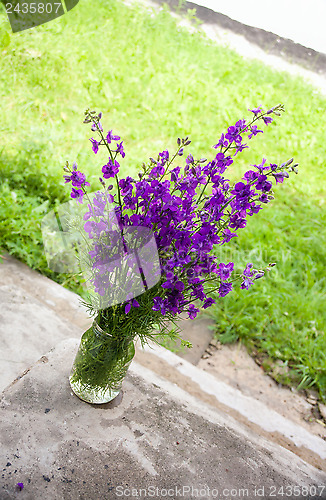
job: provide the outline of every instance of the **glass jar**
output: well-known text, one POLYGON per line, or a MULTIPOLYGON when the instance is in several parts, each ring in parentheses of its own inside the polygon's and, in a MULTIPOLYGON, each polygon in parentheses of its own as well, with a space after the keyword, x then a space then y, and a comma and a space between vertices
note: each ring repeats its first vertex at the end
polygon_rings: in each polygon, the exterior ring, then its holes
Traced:
POLYGON ((119 394, 124 379, 131 362, 135 354, 135 350, 133 338, 113 336, 101 329, 95 320, 90 328, 83 334, 77 354, 75 358, 69 378, 70 385, 74 393, 83 401, 94 404, 101 404, 109 402, 119 394))

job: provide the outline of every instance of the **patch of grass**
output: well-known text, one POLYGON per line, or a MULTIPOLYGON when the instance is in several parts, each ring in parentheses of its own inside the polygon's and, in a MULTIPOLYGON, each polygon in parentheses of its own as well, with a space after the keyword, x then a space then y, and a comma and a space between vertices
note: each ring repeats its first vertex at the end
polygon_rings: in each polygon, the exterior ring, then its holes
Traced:
POLYGON ((0 158, 0 221, 0 246, 11 254, 27 264, 32 268, 40 271, 45 275, 82 295, 83 290, 79 276, 54 272, 48 268, 43 247, 41 229, 41 221, 45 214, 52 208, 65 201, 67 197, 61 187, 57 173, 53 174, 44 167, 40 175, 40 162, 44 161, 42 149, 28 148, 27 146, 23 153, 17 153, 15 157, 7 157, 3 154, 0 158), (25 153, 29 153, 28 158, 25 153))
POLYGON ((250 260, 258 267, 272 261, 278 262, 268 277, 262 279, 248 292, 238 291, 223 300, 211 311, 216 321, 218 333, 225 342, 239 338, 265 352, 273 360, 286 361, 302 386, 314 385, 324 397, 326 393, 325 286, 325 187, 326 99, 299 78, 275 71, 256 61, 248 61, 226 48, 218 46, 201 35, 180 28, 165 9, 156 14, 136 5, 129 7, 115 0, 94 2, 83 0, 68 14, 42 26, 12 35, 5 13, 0 3, 0 107, 2 120, 0 126, 2 155, 1 162, 0 245, 30 265, 76 290, 81 290, 77 279, 51 274, 44 259, 39 225, 44 212, 69 197, 61 180, 61 167, 66 160, 76 161, 95 186, 106 156, 93 155, 89 142, 90 132, 82 123, 84 109, 90 107, 103 112, 105 124, 124 138, 127 156, 122 164, 122 175, 133 175, 145 159, 167 148, 172 150, 177 137, 189 135, 193 141, 190 151, 197 157, 214 155, 211 148, 225 128, 246 115, 246 109, 261 104, 266 107, 283 102, 288 112, 251 143, 251 149, 243 152, 229 177, 233 179, 264 156, 271 162, 279 163, 293 156, 300 164, 300 175, 277 187, 277 200, 248 222, 239 239, 230 246, 231 258, 242 267, 250 260))
MULTIPOLYGON (((232 247, 223 255, 219 253, 222 261, 232 260, 235 256, 242 257, 243 262, 253 262, 258 269, 270 261, 277 264, 268 275, 255 283, 249 291, 238 290, 218 302, 218 306, 209 311, 216 321, 216 331, 222 341, 231 342, 241 338, 250 349, 264 352, 275 361, 280 360, 286 363, 292 369, 288 379, 304 388, 312 386, 319 387, 322 397, 326 386, 326 339, 325 335, 326 313, 324 305, 326 298, 325 256, 326 234, 325 230, 326 218, 325 212, 302 196, 301 200, 293 197, 289 200, 284 191, 279 196, 276 206, 270 205, 256 217, 255 223, 246 227, 241 240, 234 242, 232 247)), ((281 383, 281 376, 276 373, 274 377, 281 383)))

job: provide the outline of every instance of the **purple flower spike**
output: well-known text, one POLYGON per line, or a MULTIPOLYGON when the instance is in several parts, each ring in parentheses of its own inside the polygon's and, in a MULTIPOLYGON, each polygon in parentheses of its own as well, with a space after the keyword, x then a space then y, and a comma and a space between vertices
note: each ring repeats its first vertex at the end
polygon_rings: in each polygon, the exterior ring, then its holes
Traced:
MULTIPOLYGON (((85 123, 94 124, 95 138, 90 139, 93 151, 96 155, 100 146, 107 145, 110 154, 102 168, 100 182, 104 190, 88 207, 88 211, 83 212, 84 229, 92 244, 89 254, 94 271, 91 279, 96 293, 111 301, 110 286, 117 257, 125 253, 126 261, 134 264, 132 250, 141 248, 139 270, 144 269, 148 288, 158 285, 150 306, 140 297, 143 287, 135 293, 131 281, 134 272, 132 266, 126 273, 126 289, 120 303, 122 313, 143 316, 150 313, 149 321, 167 321, 185 311, 190 319, 194 319, 201 308, 206 309, 233 290, 233 282, 239 280, 240 288, 248 290, 256 279, 263 277, 263 271, 255 269, 249 263, 242 272, 234 277, 234 262, 222 263, 214 250, 214 245, 223 245, 238 237, 238 231, 245 227, 249 218, 258 212, 273 199, 272 185, 282 183, 297 166, 292 159, 280 165, 269 164, 264 157, 260 165, 252 165, 242 178, 234 181, 224 177, 226 170, 237 160, 237 155, 249 147, 249 140, 263 131, 257 127, 259 120, 268 126, 272 121, 272 113, 278 116, 283 109, 281 104, 265 112, 261 106, 250 109, 251 115, 250 120, 238 120, 219 136, 210 159, 196 159, 183 149, 192 142, 187 138, 177 140, 177 150, 173 153, 165 149, 142 165, 142 169, 135 178, 128 176, 120 178, 119 156, 125 157, 123 141, 111 130, 104 132, 100 123, 101 116, 94 111, 86 113, 85 123), (160 281, 151 282, 151 274, 156 260, 160 281), (212 293, 217 290, 215 300, 209 296, 209 290, 204 286, 208 281, 213 284, 212 293), (151 239, 142 238, 140 228, 152 231, 151 239), (151 246, 152 241, 156 244, 157 254, 152 254, 151 246), (107 251, 111 257, 112 250, 118 254, 108 261, 107 251)), ((71 168, 67 162, 64 170, 66 183, 71 183, 71 197, 81 204, 88 185, 85 174, 79 171, 75 163, 71 168)))

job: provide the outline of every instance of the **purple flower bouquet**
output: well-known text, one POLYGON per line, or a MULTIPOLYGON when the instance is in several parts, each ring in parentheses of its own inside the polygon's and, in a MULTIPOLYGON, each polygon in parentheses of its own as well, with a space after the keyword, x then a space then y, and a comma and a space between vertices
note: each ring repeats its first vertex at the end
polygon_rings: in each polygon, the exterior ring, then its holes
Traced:
MULTIPOLYGON (((71 196, 78 214, 79 240, 79 262, 85 278, 89 294, 88 308, 96 315, 95 327, 84 334, 70 379, 71 384, 77 395, 86 400, 84 388, 98 386, 107 395, 98 402, 111 399, 118 394, 122 379, 133 355, 133 340, 138 336, 143 344, 151 340, 160 343, 166 335, 173 339, 180 338, 177 321, 184 312, 193 320, 201 309, 207 309, 232 291, 234 282, 239 281, 241 289, 248 289, 275 264, 270 264, 264 269, 255 269, 252 263, 247 263, 242 273, 236 273, 233 262, 219 262, 213 248, 229 243, 247 223, 247 216, 253 216, 273 199, 272 184, 283 183, 291 171, 297 172, 297 166, 291 159, 279 165, 264 160, 245 173, 240 182, 232 183, 224 176, 228 168, 239 154, 249 145, 245 144, 261 132, 259 125, 268 126, 284 109, 281 104, 264 112, 261 107, 249 110, 252 114, 249 121, 243 119, 230 126, 213 147, 215 151, 211 159, 197 159, 185 152, 191 140, 178 138, 175 152, 163 151, 143 165, 138 177, 119 178, 120 163, 125 157, 123 140, 111 130, 105 133, 101 122, 102 114, 87 110, 84 122, 91 124, 91 129, 96 135, 90 139, 92 149, 95 155, 103 148, 107 156, 107 163, 102 166, 100 179, 101 190, 88 194, 86 177, 75 164, 70 168, 68 162, 65 167, 65 182, 72 184, 71 196), (107 357, 108 345, 117 355, 107 357), (108 377, 115 380, 107 390, 108 377), (107 340, 99 341, 99 330, 107 340), (118 365, 117 373, 112 374, 112 369, 118 365), (76 383, 84 390, 76 390, 76 383)), ((181 339, 182 344, 191 347, 191 343, 181 339)))

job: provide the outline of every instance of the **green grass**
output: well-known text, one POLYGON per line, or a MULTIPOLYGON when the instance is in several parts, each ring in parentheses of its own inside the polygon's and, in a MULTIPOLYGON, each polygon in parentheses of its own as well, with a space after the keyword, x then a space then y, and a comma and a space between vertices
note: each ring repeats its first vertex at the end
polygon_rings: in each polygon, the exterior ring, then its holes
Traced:
POLYGON ((259 267, 271 261, 278 263, 269 276, 260 280, 248 292, 240 290, 222 300, 211 311, 216 321, 217 333, 224 342, 240 338, 250 347, 265 353, 267 361, 283 360, 291 369, 283 383, 301 383, 302 387, 312 385, 319 390, 322 397, 326 396, 325 281, 325 187, 326 99, 299 78, 275 71, 256 61, 247 61, 230 50, 218 46, 198 34, 179 28, 165 9, 156 15, 136 6, 130 8, 115 0, 94 2, 83 0, 68 14, 41 27, 10 35, 10 26, 0 5, 0 107, 1 113, 0 200, 0 245, 32 267, 76 290, 81 291, 78 278, 53 273, 47 268, 42 247, 40 222, 47 209, 69 198, 68 190, 63 187, 61 167, 66 160, 77 161, 81 169, 87 173, 94 189, 105 156, 93 155, 88 138, 92 135, 82 122, 84 110, 88 107, 103 111, 105 124, 123 137, 127 154, 122 167, 122 174, 134 174, 144 161, 166 148, 173 149, 177 137, 189 135, 193 141, 189 150, 197 157, 214 155, 211 147, 225 128, 247 114, 247 108, 261 104, 266 107, 283 102, 287 113, 251 143, 251 149, 244 152, 229 175, 233 180, 252 163, 260 162, 263 156, 275 164, 293 156, 300 164, 300 174, 277 187, 275 201, 251 220, 222 260, 232 258, 241 269, 249 260, 259 267))

